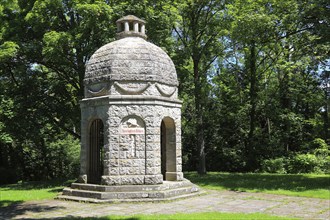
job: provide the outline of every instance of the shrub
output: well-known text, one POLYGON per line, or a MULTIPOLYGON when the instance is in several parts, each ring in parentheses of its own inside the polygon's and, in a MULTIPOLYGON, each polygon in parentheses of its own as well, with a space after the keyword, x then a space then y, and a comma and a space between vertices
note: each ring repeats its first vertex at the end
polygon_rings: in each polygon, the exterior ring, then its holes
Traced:
POLYGON ((294 154, 289 157, 284 157, 269 159, 262 161, 261 166, 261 171, 269 173, 281 173, 279 174, 290 173, 294 174, 301 173, 330 173, 330 151, 327 144, 324 145, 322 141, 315 139, 314 143, 314 147, 318 147, 310 153, 303 154, 303 153, 298 154, 294 154))
POLYGON ((79 140, 69 135, 61 135, 56 141, 49 143, 48 147, 50 150, 48 156, 49 161, 48 162, 51 166, 51 170, 47 172, 52 172, 52 178, 65 177, 65 178, 78 176, 79 172, 80 164, 79 160, 80 152, 80 144, 79 140))
POLYGON ((308 154, 297 154, 291 158, 290 158, 288 166, 288 171, 291 173, 318 173, 322 172, 320 168, 321 163, 315 155, 307 153, 308 154))
POLYGON ((319 168, 322 173, 330 173, 330 150, 326 148, 318 148, 313 151, 313 152, 316 157, 317 157, 319 164, 319 168))
POLYGON ((330 156, 327 156, 324 160, 323 168, 323 172, 327 174, 329 174, 330 172, 330 156))
POLYGON ((313 149, 325 149, 329 150, 329 147, 325 141, 326 140, 324 140, 320 138, 317 138, 313 140, 310 144, 310 148, 313 149))
POLYGON ((261 163, 261 166, 262 172, 273 173, 285 174, 286 172, 286 166, 287 160, 288 159, 280 157, 282 158, 269 159, 265 160, 261 163))

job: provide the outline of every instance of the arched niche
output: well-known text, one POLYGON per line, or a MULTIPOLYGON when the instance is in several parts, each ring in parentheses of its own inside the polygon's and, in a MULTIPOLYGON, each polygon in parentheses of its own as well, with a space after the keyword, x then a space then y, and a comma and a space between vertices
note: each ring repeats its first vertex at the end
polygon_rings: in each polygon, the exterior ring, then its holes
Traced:
POLYGON ((104 125, 101 119, 95 119, 93 120, 92 120, 89 126, 89 133, 88 138, 89 136, 88 145, 88 165, 87 182, 90 183, 95 184, 99 184, 101 180, 101 176, 103 175, 103 171, 104 145, 104 125))
POLYGON ((163 177, 164 180, 169 181, 173 181, 177 180, 176 177, 177 166, 176 159, 176 132, 175 123, 173 119, 169 117, 166 117, 162 120, 161 125, 161 170, 163 177))

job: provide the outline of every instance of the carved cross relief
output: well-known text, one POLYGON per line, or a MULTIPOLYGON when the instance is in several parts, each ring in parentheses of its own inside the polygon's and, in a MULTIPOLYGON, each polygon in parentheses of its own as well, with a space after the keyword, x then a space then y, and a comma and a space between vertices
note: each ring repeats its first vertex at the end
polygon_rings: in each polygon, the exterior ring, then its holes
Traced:
POLYGON ((125 118, 124 119, 120 126, 119 133, 120 131, 120 145, 122 149, 120 150, 125 151, 128 153, 127 157, 131 157, 135 158, 140 156, 139 154, 138 156, 138 151, 144 151, 144 144, 145 127, 144 123, 142 119, 136 116, 129 116, 125 118))

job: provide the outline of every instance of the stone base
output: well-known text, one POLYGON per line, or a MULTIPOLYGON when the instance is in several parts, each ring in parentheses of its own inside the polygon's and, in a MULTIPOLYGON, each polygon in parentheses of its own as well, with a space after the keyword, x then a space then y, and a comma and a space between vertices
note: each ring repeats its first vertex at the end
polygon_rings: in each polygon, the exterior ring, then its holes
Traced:
POLYGON ((163 184, 155 185, 125 185, 111 186, 88 184, 76 183, 72 183, 71 187, 63 189, 62 194, 57 196, 57 200, 58 199, 87 202, 100 203, 125 202, 147 202, 166 201, 194 196, 200 194, 198 187, 190 182, 191 181, 185 179, 182 181, 164 181, 163 184))
POLYGON ((128 176, 130 175, 126 175, 124 176, 102 176, 101 179, 101 184, 104 185, 144 185, 144 184, 148 185, 161 184, 163 181, 163 176, 161 175, 136 175, 128 176))

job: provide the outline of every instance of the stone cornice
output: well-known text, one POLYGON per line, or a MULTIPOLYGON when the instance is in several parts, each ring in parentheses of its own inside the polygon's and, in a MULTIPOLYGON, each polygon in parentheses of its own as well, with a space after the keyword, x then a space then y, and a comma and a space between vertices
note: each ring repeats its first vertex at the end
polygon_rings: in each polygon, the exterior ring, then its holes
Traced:
POLYGON ((122 105, 142 104, 149 105, 163 105, 175 107, 181 107, 183 102, 181 100, 177 99, 172 99, 165 97, 154 96, 132 95, 113 95, 111 96, 104 96, 89 98, 82 99, 80 102, 81 106, 88 105, 96 106, 103 105, 113 104, 122 105))

